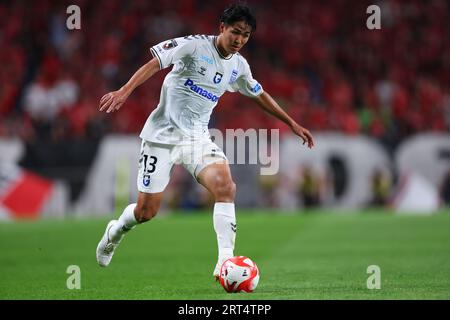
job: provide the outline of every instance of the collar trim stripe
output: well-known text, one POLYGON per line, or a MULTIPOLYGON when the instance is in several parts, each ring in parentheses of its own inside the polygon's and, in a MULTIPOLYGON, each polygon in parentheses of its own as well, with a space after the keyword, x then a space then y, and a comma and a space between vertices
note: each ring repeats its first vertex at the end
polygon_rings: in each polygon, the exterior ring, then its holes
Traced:
POLYGON ((213 43, 216 50, 219 55, 222 59, 228 60, 232 58, 233 54, 230 54, 228 57, 224 57, 220 52, 217 46, 217 37, 216 35, 213 39, 213 43))

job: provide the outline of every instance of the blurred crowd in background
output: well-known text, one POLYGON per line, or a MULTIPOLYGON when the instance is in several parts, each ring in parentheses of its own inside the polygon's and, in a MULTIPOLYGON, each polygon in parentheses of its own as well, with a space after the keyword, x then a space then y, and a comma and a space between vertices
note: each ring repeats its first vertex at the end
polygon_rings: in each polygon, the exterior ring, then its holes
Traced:
MULTIPOLYGON (((242 52, 249 62, 254 76, 293 118, 312 131, 338 131, 349 135, 366 134, 379 140, 390 152, 406 137, 419 132, 431 131, 444 132, 450 129, 450 35, 449 2, 444 0, 378 1, 374 2, 342 0, 330 1, 305 0, 301 1, 247 1, 257 18, 257 29, 242 52), (381 7, 381 30, 368 30, 366 7, 375 3, 381 7)), ((58 177, 62 172, 55 171, 55 167, 85 167, 92 161, 98 143, 104 135, 112 133, 138 134, 150 112, 157 106, 162 81, 168 70, 162 71, 134 92, 120 111, 111 115, 98 112, 99 100, 103 94, 120 88, 140 66, 151 59, 149 47, 164 40, 191 34, 218 34, 219 15, 231 2, 186 0, 78 1, 34 0, 0 2, 0 137, 18 137, 26 143, 26 154, 21 164, 48 176, 58 177), (81 9, 81 30, 67 30, 66 25, 66 7, 76 3, 81 9)), ((257 104, 238 94, 224 94, 211 120, 211 128, 279 128, 282 134, 289 132, 288 127, 262 112, 256 112, 257 104)), ((63 170, 64 174, 83 175, 83 171, 63 170)), ((314 182, 306 179, 304 190, 311 190, 314 182)), ((313 194, 308 201, 316 201, 313 194)))

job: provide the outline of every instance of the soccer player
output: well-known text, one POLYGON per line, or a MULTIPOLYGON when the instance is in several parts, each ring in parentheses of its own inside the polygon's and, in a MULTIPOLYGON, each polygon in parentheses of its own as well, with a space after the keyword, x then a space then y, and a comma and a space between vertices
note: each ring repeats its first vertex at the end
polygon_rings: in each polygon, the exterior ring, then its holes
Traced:
POLYGON ((247 61, 238 52, 247 42, 251 34, 256 28, 256 21, 248 7, 241 5, 232 5, 223 12, 220 21, 220 34, 216 36, 194 35, 168 40, 150 48, 153 58, 139 69, 123 87, 102 97, 100 101, 100 111, 113 112, 120 109, 134 89, 154 75, 158 70, 173 66, 171 71, 165 78, 162 86, 159 105, 149 116, 140 134, 142 140, 137 181, 138 195, 137 202, 127 206, 119 218, 108 223, 104 234, 98 245, 96 254, 99 265, 105 267, 109 265, 115 250, 126 233, 138 224, 148 221, 157 214, 165 188, 169 182, 171 169, 175 163, 181 162, 199 183, 209 190, 214 198, 213 225, 217 235, 218 249, 218 260, 213 273, 217 279, 222 262, 233 256, 236 232, 235 207, 234 203, 236 186, 233 181, 225 153, 211 140, 208 130, 210 116, 220 97, 227 91, 240 93, 251 98, 264 110, 287 124, 292 130, 311 149, 314 145, 313 137, 309 131, 295 122, 271 97, 253 77, 247 61))

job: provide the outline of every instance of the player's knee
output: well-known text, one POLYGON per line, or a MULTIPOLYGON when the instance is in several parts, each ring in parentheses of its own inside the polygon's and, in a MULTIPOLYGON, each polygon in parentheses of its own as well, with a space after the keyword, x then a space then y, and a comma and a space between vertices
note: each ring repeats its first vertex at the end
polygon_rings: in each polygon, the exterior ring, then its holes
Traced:
POLYGON ((135 209, 135 217, 138 223, 142 223, 146 222, 150 220, 155 216, 156 216, 158 210, 156 206, 138 205, 135 209))
POLYGON ((233 202, 235 198, 236 189, 236 185, 231 179, 227 179, 225 180, 219 181, 216 185, 214 194, 216 203, 217 202, 233 202))

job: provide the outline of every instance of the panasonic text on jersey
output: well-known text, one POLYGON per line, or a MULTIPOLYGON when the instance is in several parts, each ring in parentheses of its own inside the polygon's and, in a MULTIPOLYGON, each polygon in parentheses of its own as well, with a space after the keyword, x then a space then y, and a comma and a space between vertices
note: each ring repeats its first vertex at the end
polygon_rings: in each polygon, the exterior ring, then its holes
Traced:
POLYGON ((213 102, 217 102, 219 98, 219 97, 208 91, 194 84, 193 80, 192 80, 188 78, 184 84, 186 86, 190 87, 190 90, 198 94, 199 95, 204 97, 213 102))

